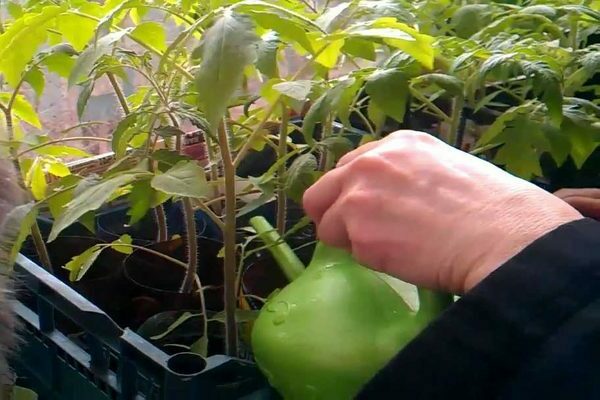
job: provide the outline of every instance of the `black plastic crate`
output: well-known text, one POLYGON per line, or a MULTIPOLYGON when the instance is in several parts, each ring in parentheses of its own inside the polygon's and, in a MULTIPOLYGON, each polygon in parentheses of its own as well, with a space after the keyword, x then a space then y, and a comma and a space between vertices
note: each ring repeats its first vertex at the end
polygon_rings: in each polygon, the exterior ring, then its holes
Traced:
POLYGON ((150 399, 154 400, 221 399, 273 399, 277 398, 255 366, 249 362, 219 355, 204 358, 194 353, 183 353, 168 355, 129 329, 122 329, 106 314, 79 294, 39 266, 21 254, 15 267, 18 298, 14 305, 17 315, 23 323, 21 348, 13 363, 21 385, 35 390, 42 400, 111 400, 150 399))

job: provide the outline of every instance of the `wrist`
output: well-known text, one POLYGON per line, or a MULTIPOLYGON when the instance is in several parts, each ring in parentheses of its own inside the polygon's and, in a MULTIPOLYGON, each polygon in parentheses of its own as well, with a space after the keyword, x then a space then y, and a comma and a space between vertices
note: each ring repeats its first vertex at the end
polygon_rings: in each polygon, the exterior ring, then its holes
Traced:
POLYGON ((568 205, 558 209, 554 209, 552 213, 542 212, 534 217, 530 215, 522 215, 512 219, 511 223, 506 224, 498 229, 499 233, 495 236, 497 240, 489 239, 490 248, 486 256, 481 259, 479 263, 471 268, 466 275, 463 286, 463 292, 467 292, 477 285, 491 273, 503 265, 537 240, 561 226, 584 218, 578 211, 568 205))

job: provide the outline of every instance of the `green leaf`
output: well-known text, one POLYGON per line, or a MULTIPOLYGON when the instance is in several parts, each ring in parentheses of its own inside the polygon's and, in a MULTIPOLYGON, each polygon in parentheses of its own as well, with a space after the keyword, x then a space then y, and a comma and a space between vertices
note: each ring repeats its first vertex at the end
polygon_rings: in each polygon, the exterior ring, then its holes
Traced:
POLYGON ((132 244, 132 239, 130 235, 126 234, 125 234, 121 236, 116 240, 112 242, 110 247, 114 250, 120 253, 128 255, 133 253, 133 249, 131 246, 132 244))
POLYGON ((100 39, 94 44, 90 44, 79 56, 71 72, 68 80, 69 86, 80 83, 88 79, 97 60, 106 54, 110 53, 111 47, 125 36, 130 30, 125 29, 117 32, 110 33, 100 39))
MULTIPOLYGON (((41 123, 37 114, 33 107, 29 102, 24 96, 19 94, 15 98, 12 108, 13 115, 20 120, 29 124, 37 128, 41 129, 41 123)), ((8 93, 0 93, 0 102, 7 106, 12 94, 8 93)))
POLYGON ((38 400, 38 396, 33 390, 26 388, 18 386, 14 386, 11 400, 38 400))
POLYGON ((313 47, 309 39, 308 39, 306 27, 301 23, 294 19, 287 19, 273 12, 266 12, 253 10, 249 14, 256 23, 258 25, 263 28, 272 30, 278 33, 281 39, 289 43, 296 43, 308 52, 313 52, 313 47))
POLYGON ((26 185, 30 188, 31 192, 36 200, 40 200, 44 198, 46 194, 47 185, 45 173, 43 167, 43 163, 40 158, 36 158, 33 163, 27 174, 26 179, 26 185))
POLYGON ((342 52, 350 55, 356 57, 362 58, 371 61, 376 61, 376 56, 375 47, 374 43, 370 41, 365 39, 355 38, 347 38, 341 50, 342 52))
POLYGON ((140 221, 147 213, 151 207, 153 198, 155 193, 150 184, 150 180, 144 180, 133 183, 128 199, 130 206, 127 213, 130 217, 129 225, 132 225, 140 221))
POLYGON ((82 253, 78 255, 73 257, 63 268, 70 271, 69 276, 69 280, 73 282, 75 281, 79 281, 91 267, 97 259, 102 252, 106 247, 102 247, 95 245, 86 250, 82 253))
POLYGON ((458 37, 464 38, 468 38, 483 28, 487 22, 487 19, 491 10, 491 6, 488 4, 470 4, 460 7, 453 15, 451 21, 451 25, 454 29, 458 37))
POLYGON ((204 33, 202 48, 202 62, 196 76, 195 83, 199 93, 211 93, 211 96, 201 95, 199 101, 205 113, 210 126, 214 131, 223 116, 230 100, 236 91, 241 85, 245 67, 256 60, 256 47, 258 39, 255 34, 251 22, 245 17, 226 11, 220 19, 204 33))
POLYGON ((135 29, 131 32, 131 36, 148 45, 162 52, 167 49, 166 38, 166 33, 163 25, 157 22, 144 22, 135 27, 135 29))
POLYGON ((136 134, 140 133, 135 125, 140 115, 132 113, 128 115, 119 122, 112 134, 112 149, 118 159, 126 155, 128 146, 130 141, 136 134))
POLYGON ((181 161, 186 161, 190 160, 189 157, 184 156, 174 151, 166 149, 158 149, 151 154, 152 159, 158 162, 159 170, 163 172, 172 167, 181 161))
POLYGON ((386 114, 375 102, 371 101, 367 107, 367 114, 369 118, 373 123, 377 132, 381 132, 386 121, 386 114))
POLYGON ((317 169, 318 165, 317 159, 314 155, 309 153, 310 154, 303 154, 294 160, 286 173, 286 194, 294 201, 300 203, 305 190, 316 181, 314 173, 317 169))
POLYGON ((189 161, 181 161, 161 175, 154 176, 151 181, 151 186, 155 189, 167 194, 193 198, 203 198, 211 193, 210 187, 206 180, 206 173, 204 169, 198 165, 197 161, 191 160, 189 161))
POLYGON ((113 194, 123 186, 128 184, 136 179, 136 174, 124 174, 111 177, 103 181, 97 182, 92 181, 83 188, 80 192, 76 192, 73 199, 67 204, 64 212, 56 219, 49 236, 49 241, 53 241, 58 235, 63 230, 75 222, 86 213, 97 209, 109 200, 113 194))
POLYGON ((453 76, 439 73, 432 73, 428 74, 425 74, 413 79, 413 83, 417 83, 432 84, 437 86, 444 90, 449 94, 453 96, 462 96, 464 91, 464 82, 458 78, 453 76))
POLYGON ((571 152, 572 144, 570 139, 566 132, 562 129, 553 125, 544 125, 542 128, 549 143, 549 152, 556 163, 559 167, 564 164, 571 152))
POLYGON ((341 54, 341 50, 346 40, 342 38, 329 41, 325 41, 325 43, 316 42, 317 51, 320 51, 319 55, 315 59, 314 61, 328 69, 336 67, 338 59, 341 54), (324 46, 325 50, 321 50, 324 46))
POLYGON ((82 84, 81 85, 81 90, 77 100, 76 109, 77 107, 77 114, 80 121, 82 120, 87 104, 92 93, 94 89, 95 84, 96 80, 90 79, 82 84))
POLYGON ((6 253, 9 257, 7 261, 6 266, 10 268, 14 265, 17 256, 20 251, 23 244, 31 232, 31 228, 36 221, 39 211, 34 202, 31 202, 15 207, 7 213, 0 237, 2 238, 2 242, 1 247, 7 249, 6 253))
POLYGON ((498 138, 504 144, 498 151, 494 159, 495 163, 505 166, 507 171, 528 180, 535 176, 542 176, 542 172, 539 159, 542 153, 550 149, 550 145, 539 123, 531 120, 524 115, 509 122, 498 138))
POLYGON ((477 143, 477 147, 480 147, 489 144, 498 137, 509 123, 523 115, 526 115, 532 112, 533 108, 533 103, 525 103, 525 104, 509 109, 500 116, 494 122, 482 135, 477 143))
POLYGON ((256 67, 260 72, 269 78, 275 78, 279 76, 278 64, 277 63, 277 58, 280 42, 278 35, 271 31, 263 35, 258 45, 256 67))
POLYGON ((344 94, 347 88, 355 84, 356 80, 353 78, 348 78, 340 81, 318 98, 311 106, 304 119, 302 128, 303 134, 307 144, 311 145, 314 144, 313 134, 317 123, 323 122, 333 110, 337 110, 340 103, 344 98, 344 94))
POLYGON ((195 353, 205 357, 208 355, 208 337, 206 336, 202 336, 190 346, 190 352, 195 353))
POLYGON ((318 143, 324 147, 333 154, 336 159, 342 156, 353 149, 354 147, 353 143, 348 138, 341 136, 330 136, 318 143))
POLYGON ((46 201, 51 214, 55 221, 64 211, 66 206, 71 200, 73 196, 74 190, 73 188, 67 190, 67 188, 74 186, 80 182, 81 178, 75 175, 68 175, 50 185, 47 191, 50 196, 46 201))
POLYGON ((403 122, 407 106, 407 102, 409 91, 408 83, 405 75, 399 71, 391 68, 387 70, 377 70, 368 77, 366 82, 365 89, 374 104, 387 115, 393 118, 399 122, 403 122))
POLYGON ((179 327, 189 320, 193 318, 201 318, 204 316, 200 313, 195 313, 185 312, 171 324, 169 326, 165 331, 157 335, 150 337, 151 340, 161 340, 165 338, 179 327))
POLYGON ((140 148, 146 144, 149 137, 149 134, 146 132, 142 132, 140 133, 136 133, 129 142, 130 146, 135 149, 139 149, 140 148))
POLYGON ((7 10, 11 17, 15 20, 21 17, 24 13, 23 8, 20 4, 17 3, 12 1, 8 1, 7 6, 7 10))
POLYGON ((36 94, 38 98, 42 95, 45 85, 45 79, 43 74, 38 67, 32 67, 26 74, 24 80, 29 84, 36 94))
POLYGON ((40 12, 30 13, 25 14, 9 25, 5 32, 0 35, 0 71, 4 76, 6 81, 13 86, 18 83, 27 65, 32 59, 36 53, 37 49, 44 43, 47 37, 47 30, 48 26, 54 18, 64 10, 61 6, 48 6, 42 8, 40 12))
POLYGON ((328 7, 323 14, 318 17, 315 22, 320 28, 326 32, 330 33, 336 30, 341 28, 348 11, 352 4, 349 2, 342 2, 332 7, 328 7))
POLYGON ((47 67, 50 72, 53 72, 62 77, 66 78, 70 75, 73 68, 75 64, 75 59, 67 53, 53 53, 43 59, 42 63, 47 67))
POLYGON ((295 81, 288 81, 275 84, 272 88, 278 92, 293 99, 300 101, 306 101, 312 89, 313 81, 307 80, 297 80, 295 81))
POLYGON ((352 125, 349 119, 352 111, 352 108, 356 106, 355 103, 357 92, 362 89, 364 82, 362 78, 355 78, 355 82, 353 84, 346 86, 343 90, 338 102, 337 101, 336 110, 337 114, 342 123, 347 127, 351 127, 352 125))
POLYGON ((420 33, 406 24, 399 22, 394 18, 384 17, 370 22, 366 24, 360 23, 352 27, 345 32, 352 37, 381 39, 385 43, 402 51, 411 56, 425 67, 433 70, 434 54, 433 44, 434 38, 420 33))
POLYGON ((64 163, 52 157, 52 158, 43 158, 44 171, 45 171, 57 177, 64 177, 70 175, 70 171, 68 166, 64 163))
POLYGON ((97 26, 98 22, 92 19, 88 18, 72 13, 67 13, 58 17, 58 29, 66 40, 72 45, 75 50, 79 52, 83 50, 93 37, 97 26))
POLYGON ((582 123, 577 123, 569 118, 565 118, 561 127, 561 131, 569 137, 571 144, 571 149, 570 154, 577 168, 581 168, 588 158, 600 144, 600 127, 582 123))

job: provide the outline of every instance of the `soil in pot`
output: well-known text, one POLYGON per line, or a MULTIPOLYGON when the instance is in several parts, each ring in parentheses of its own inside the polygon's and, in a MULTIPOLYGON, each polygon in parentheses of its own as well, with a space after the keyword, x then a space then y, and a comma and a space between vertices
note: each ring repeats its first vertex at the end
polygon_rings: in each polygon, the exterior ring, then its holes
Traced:
MULTIPOLYGON (((133 287, 132 295, 127 305, 127 314, 131 317, 128 326, 135 329, 152 316, 167 311, 175 311, 185 309, 201 310, 200 298, 195 287, 192 293, 183 293, 179 292, 186 270, 181 266, 160 256, 141 250, 136 250, 123 261, 123 271, 125 278, 133 287)), ((223 274, 222 259, 217 256, 223 244, 215 240, 199 237, 197 239, 199 266, 197 271, 202 285, 212 287, 204 290, 207 309, 217 310, 222 309, 222 286, 223 274)), ((185 262, 186 258, 186 247, 183 239, 179 238, 165 242, 153 244, 148 248, 178 260, 185 262)))

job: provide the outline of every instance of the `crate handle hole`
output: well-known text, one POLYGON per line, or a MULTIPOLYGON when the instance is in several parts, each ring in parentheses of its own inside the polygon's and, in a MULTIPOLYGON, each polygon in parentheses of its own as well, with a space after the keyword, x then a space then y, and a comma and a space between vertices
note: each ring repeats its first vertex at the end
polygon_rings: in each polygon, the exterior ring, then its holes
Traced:
POLYGON ((167 366, 171 372, 179 375, 188 376, 193 376, 198 374, 206 368, 206 360, 198 354, 190 352, 181 352, 183 353, 178 353, 170 357, 167 362, 167 366))

